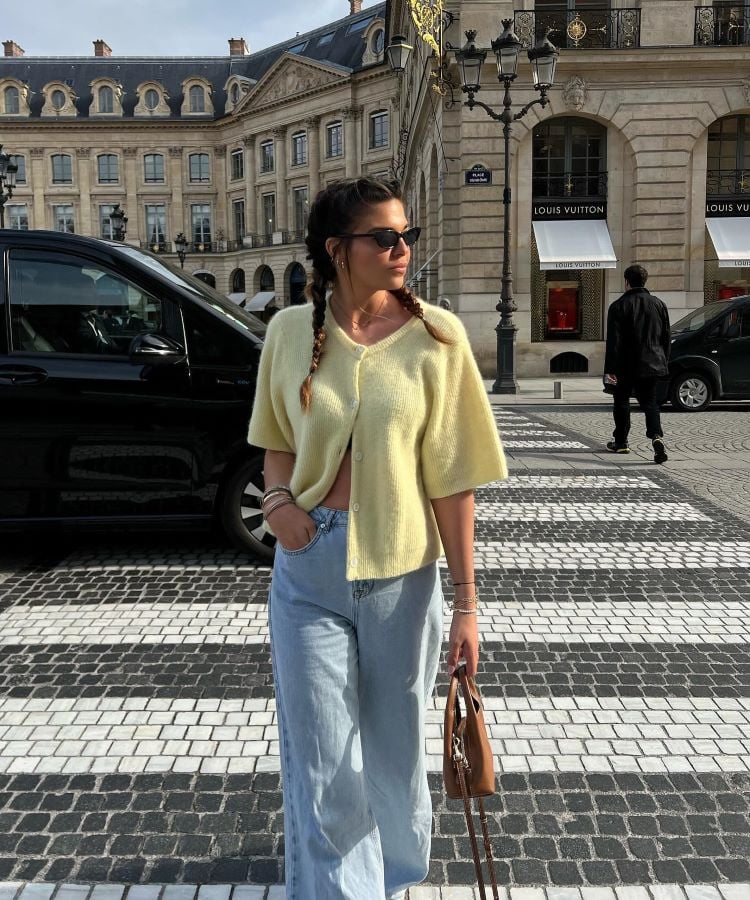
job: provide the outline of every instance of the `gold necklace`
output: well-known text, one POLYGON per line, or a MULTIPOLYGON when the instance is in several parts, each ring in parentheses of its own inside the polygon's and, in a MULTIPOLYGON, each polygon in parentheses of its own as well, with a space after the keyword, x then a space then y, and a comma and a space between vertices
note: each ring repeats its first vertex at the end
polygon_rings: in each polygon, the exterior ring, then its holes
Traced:
MULTIPOLYGON (((343 309, 339 310, 350 320, 353 330, 357 331, 368 328, 369 326, 376 317, 388 320, 389 321, 395 321, 391 317, 379 315, 388 298, 387 292, 383 300, 375 313, 369 312, 360 306, 359 309, 369 317, 369 320, 365 323, 359 323, 355 322, 352 316, 343 309)), ((336 301, 337 308, 339 308, 339 300, 336 301)), ((333 301, 333 297, 331 297, 331 304, 333 301)))

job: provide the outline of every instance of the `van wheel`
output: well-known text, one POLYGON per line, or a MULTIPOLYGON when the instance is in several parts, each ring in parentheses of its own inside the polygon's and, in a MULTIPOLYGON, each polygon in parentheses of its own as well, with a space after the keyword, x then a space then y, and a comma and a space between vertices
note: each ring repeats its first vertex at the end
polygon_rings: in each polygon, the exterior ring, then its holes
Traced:
POLYGON ((220 523, 229 539, 241 549, 248 550, 265 562, 273 559, 276 539, 262 530, 261 500, 264 488, 263 468, 264 454, 258 454, 238 466, 229 476, 223 487, 218 512, 220 523))
POLYGON ((705 375, 695 372, 689 372, 676 377, 672 383, 670 393, 671 404, 678 410, 689 412, 697 412, 705 410, 710 404, 712 397, 712 384, 705 375))

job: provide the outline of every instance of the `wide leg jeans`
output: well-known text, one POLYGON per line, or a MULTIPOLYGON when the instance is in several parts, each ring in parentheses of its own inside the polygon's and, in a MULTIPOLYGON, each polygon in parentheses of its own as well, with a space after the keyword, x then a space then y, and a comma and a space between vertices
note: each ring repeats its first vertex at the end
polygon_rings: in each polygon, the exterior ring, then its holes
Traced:
POLYGON ((317 507, 310 513, 318 527, 312 542, 296 552, 277 546, 269 604, 269 628, 280 744, 284 815, 286 900, 393 900, 403 897, 405 889, 424 880, 429 870, 432 812, 425 762, 425 713, 436 679, 443 633, 443 598, 437 562, 397 578, 346 582, 345 575, 348 512, 317 507))

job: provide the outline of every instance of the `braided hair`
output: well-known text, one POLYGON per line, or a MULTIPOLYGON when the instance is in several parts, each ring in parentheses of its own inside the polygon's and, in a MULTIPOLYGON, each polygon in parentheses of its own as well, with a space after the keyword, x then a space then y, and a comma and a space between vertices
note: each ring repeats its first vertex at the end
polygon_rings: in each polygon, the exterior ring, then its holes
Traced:
MULTIPOLYGON (((325 322, 327 288, 337 280, 336 267, 324 244, 328 238, 352 230, 354 224, 366 207, 396 199, 403 202, 401 187, 397 181, 361 177, 354 179, 339 179, 317 194, 310 210, 306 235, 307 259, 312 260, 312 276, 305 288, 305 296, 313 305, 313 341, 311 362, 309 371, 300 388, 300 399, 303 410, 308 410, 312 400, 312 378, 319 366, 326 338, 325 322)), ((434 339, 442 343, 452 342, 425 319, 423 310, 415 294, 405 285, 391 292, 411 315, 421 320, 425 328, 434 339)), ((348 261, 348 246, 345 253, 348 261)))

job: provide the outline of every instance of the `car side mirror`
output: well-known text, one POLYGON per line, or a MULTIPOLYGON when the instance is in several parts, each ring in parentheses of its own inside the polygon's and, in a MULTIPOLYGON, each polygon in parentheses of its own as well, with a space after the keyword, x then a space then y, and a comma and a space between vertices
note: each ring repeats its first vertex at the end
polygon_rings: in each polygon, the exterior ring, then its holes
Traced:
POLYGON ((131 362, 135 364, 146 364, 153 365, 178 363, 185 360, 185 351, 177 342, 163 335, 146 332, 138 335, 131 341, 128 354, 131 362))

